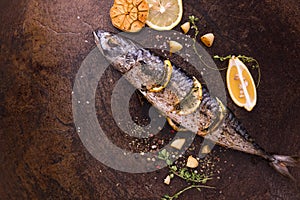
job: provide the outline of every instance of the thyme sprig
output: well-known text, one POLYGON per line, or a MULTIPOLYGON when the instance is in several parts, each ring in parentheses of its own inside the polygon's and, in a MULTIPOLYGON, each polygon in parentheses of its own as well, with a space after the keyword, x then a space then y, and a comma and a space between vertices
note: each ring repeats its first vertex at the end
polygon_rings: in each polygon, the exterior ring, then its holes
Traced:
POLYGON ((198 18, 193 15, 191 15, 190 17, 189 15, 189 20, 192 25, 191 28, 192 29, 196 30, 195 31, 195 33, 193 39, 194 40, 196 41, 196 37, 198 36, 199 32, 199 30, 196 24, 197 21, 199 21, 199 18, 198 18))
POLYGON ((213 179, 205 175, 196 173, 195 172, 191 172, 187 169, 189 168, 181 168, 179 169, 175 166, 170 166, 169 169, 170 169, 171 177, 175 175, 187 181, 187 182, 200 183, 205 184, 207 181, 213 179))
POLYGON ((187 187, 186 187, 183 189, 174 194, 173 196, 165 195, 160 199, 163 200, 170 200, 177 199, 180 195, 188 190, 195 188, 200 191, 201 191, 201 187, 202 188, 214 189, 214 187, 207 186, 203 185, 191 185, 187 187))
POLYGON ((199 18, 198 18, 193 15, 189 16, 189 22, 190 22, 192 26, 191 25, 191 29, 194 29, 195 32, 193 38, 192 36, 193 41, 193 45, 192 46, 195 53, 198 57, 201 62, 208 68, 214 70, 224 70, 227 68, 219 68, 221 69, 213 67, 212 67, 206 64, 206 63, 202 58, 202 57, 199 53, 196 47, 197 37, 199 33, 199 29, 197 25, 196 24, 199 20, 199 18))
POLYGON ((207 181, 213 179, 210 177, 202 174, 198 174, 198 173, 194 171, 190 171, 187 167, 179 168, 175 165, 172 165, 172 161, 170 159, 170 153, 165 149, 164 149, 158 153, 158 158, 165 161, 169 168, 169 175, 172 180, 175 176, 176 176, 188 182, 192 183, 192 185, 190 185, 180 190, 172 196, 168 195, 164 195, 161 199, 162 200, 171 200, 176 199, 183 193, 188 190, 195 188, 200 191, 201 191, 201 187, 202 188, 214 189, 214 187, 203 185, 207 183, 207 181))
MULTIPOLYGON (((215 70, 224 70, 228 68, 226 67, 222 68, 218 68, 212 67, 206 64, 199 53, 196 47, 197 37, 199 33, 199 29, 196 23, 199 21, 199 18, 198 18, 193 15, 192 15, 190 16, 189 17, 189 22, 192 24, 191 29, 194 29, 195 32, 193 38, 192 36, 193 42, 193 49, 199 59, 207 68, 215 70)), ((243 55, 239 55, 237 56, 242 62, 247 63, 253 63, 252 68, 253 69, 257 69, 258 71, 258 75, 256 87, 258 88, 259 84, 260 84, 261 74, 259 64, 257 60, 252 57, 250 57, 243 55)), ((230 55, 223 57, 216 55, 212 57, 215 59, 219 59, 220 61, 224 61, 229 59, 233 56, 231 55, 230 55)))

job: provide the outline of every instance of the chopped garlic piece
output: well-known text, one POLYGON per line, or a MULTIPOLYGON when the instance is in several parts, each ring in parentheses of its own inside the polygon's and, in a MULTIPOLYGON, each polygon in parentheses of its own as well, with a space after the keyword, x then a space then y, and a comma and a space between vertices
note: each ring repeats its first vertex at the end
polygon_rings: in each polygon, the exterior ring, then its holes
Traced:
POLYGON ((181 25, 181 28, 185 35, 189 30, 190 28, 190 22, 185 22, 185 23, 181 25))
POLYGON ((208 47, 211 47, 214 41, 214 34, 212 33, 208 33, 206 34, 201 37, 201 41, 208 47))
POLYGON ((187 162, 186 166, 190 168, 196 168, 197 167, 199 163, 198 163, 197 159, 192 156, 189 156, 187 162))
POLYGON ((187 139, 181 138, 179 139, 174 140, 171 144, 171 148, 172 147, 179 150, 182 148, 186 140, 187 139))
POLYGON ((169 174, 164 180, 164 183, 167 185, 169 185, 171 180, 171 178, 169 174))
POLYGON ((180 51, 183 47, 179 42, 175 41, 169 41, 170 51, 172 53, 174 53, 180 51))
POLYGON ((207 154, 211 152, 211 148, 207 145, 206 145, 202 147, 201 152, 203 154, 207 154))

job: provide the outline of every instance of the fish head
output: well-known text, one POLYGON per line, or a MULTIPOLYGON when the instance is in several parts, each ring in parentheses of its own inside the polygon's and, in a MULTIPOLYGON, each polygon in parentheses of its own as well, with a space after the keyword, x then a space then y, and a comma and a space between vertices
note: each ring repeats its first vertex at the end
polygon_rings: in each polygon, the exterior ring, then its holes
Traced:
POLYGON ((131 41, 119 35, 108 32, 101 30, 97 30, 99 31, 93 32, 97 46, 106 59, 112 64, 114 68, 115 68, 122 73, 128 72, 132 67, 132 62, 128 62, 128 55, 132 53, 130 52, 135 52, 137 49, 136 45, 131 41))

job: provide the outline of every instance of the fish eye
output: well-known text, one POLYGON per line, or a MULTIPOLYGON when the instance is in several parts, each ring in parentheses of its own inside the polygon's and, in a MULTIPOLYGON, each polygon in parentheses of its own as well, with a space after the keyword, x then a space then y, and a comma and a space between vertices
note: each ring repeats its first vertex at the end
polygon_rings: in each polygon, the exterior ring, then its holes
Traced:
POLYGON ((115 38, 111 38, 109 39, 107 44, 111 47, 113 48, 118 46, 118 43, 116 39, 115 38))

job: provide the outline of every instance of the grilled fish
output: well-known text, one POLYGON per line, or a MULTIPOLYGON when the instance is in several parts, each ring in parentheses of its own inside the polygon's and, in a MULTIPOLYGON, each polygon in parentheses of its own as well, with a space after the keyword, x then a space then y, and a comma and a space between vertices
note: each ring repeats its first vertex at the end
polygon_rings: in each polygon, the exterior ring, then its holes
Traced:
POLYGON ((224 106, 220 100, 211 96, 207 88, 201 85, 197 79, 188 75, 169 61, 165 61, 148 50, 128 39, 124 37, 101 30, 94 32, 95 42, 101 52, 111 65, 118 71, 123 74, 128 81, 145 96, 148 101, 159 110, 171 121, 199 135, 206 137, 219 145, 259 156, 267 160, 273 168, 283 175, 294 179, 288 170, 287 166, 299 166, 299 158, 294 156, 274 155, 267 152, 254 141, 247 131, 230 110, 224 106))

